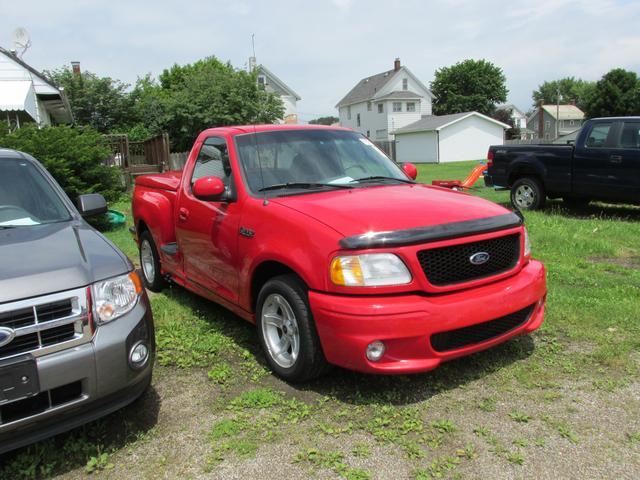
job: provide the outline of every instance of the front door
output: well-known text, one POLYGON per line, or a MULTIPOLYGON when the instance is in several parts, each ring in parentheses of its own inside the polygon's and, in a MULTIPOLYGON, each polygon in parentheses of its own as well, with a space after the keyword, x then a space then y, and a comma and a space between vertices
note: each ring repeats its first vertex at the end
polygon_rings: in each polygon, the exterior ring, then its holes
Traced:
POLYGON ((620 122, 612 121, 595 123, 590 128, 583 145, 576 145, 573 162, 573 193, 586 197, 597 199, 617 199, 621 195, 618 188, 621 181, 619 168, 615 161, 615 157, 612 158, 612 149, 620 126, 620 122))
POLYGON ((238 232, 240 217, 240 207, 236 201, 208 201, 199 199, 194 196, 191 189, 197 179, 208 176, 220 177, 232 197, 235 189, 233 174, 230 166, 227 142, 223 137, 209 137, 203 143, 192 171, 185 171, 184 175, 190 175, 189 185, 182 190, 179 200, 176 222, 176 232, 179 248, 183 254, 185 275, 189 281, 235 303, 238 296, 237 255, 238 232))

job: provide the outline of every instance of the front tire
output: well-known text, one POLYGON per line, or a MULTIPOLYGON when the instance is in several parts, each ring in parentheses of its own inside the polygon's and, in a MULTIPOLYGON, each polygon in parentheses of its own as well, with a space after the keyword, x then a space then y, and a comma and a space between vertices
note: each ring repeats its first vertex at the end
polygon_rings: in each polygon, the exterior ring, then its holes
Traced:
POLYGON ((541 183, 537 178, 531 177, 523 177, 516 180, 511 187, 511 202, 514 208, 521 210, 537 210, 543 208, 546 201, 546 194, 541 183))
POLYGON ((323 353, 307 298, 307 287, 295 274, 277 276, 267 282, 260 291, 257 302, 256 319, 260 342, 270 367, 279 377, 290 382, 302 382, 321 376, 329 368, 323 353))
POLYGON ((156 292, 160 292, 166 284, 165 280, 161 275, 161 266, 158 252, 152 236, 150 232, 147 230, 140 235, 140 244, 139 249, 140 259, 143 281, 147 289, 156 292))

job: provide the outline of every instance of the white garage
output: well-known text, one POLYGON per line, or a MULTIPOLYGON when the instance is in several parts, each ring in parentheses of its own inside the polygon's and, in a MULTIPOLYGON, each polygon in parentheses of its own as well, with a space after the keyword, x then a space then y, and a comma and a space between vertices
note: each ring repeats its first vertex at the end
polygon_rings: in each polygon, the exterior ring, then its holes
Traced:
POLYGON ((490 145, 502 145, 504 140, 504 133, 510 126, 477 112, 467 112, 455 114, 438 116, 433 115, 425 116, 413 123, 395 131, 396 151, 396 161, 403 163, 440 163, 481 159, 485 158, 490 145))

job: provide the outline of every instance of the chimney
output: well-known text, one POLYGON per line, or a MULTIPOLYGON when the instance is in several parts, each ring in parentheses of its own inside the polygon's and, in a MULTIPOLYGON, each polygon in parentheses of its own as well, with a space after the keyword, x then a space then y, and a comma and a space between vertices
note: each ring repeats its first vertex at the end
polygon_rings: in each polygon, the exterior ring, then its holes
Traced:
POLYGON ((544 139, 544 111, 543 106, 544 102, 545 101, 541 100, 538 103, 539 112, 538 115, 538 135, 540 139, 544 139))
POLYGON ((396 58, 394 62, 394 71, 399 71, 401 67, 401 63, 400 58, 396 58))
POLYGON ((80 63, 79 61, 73 61, 71 62, 72 70, 74 75, 79 75, 81 74, 80 63))

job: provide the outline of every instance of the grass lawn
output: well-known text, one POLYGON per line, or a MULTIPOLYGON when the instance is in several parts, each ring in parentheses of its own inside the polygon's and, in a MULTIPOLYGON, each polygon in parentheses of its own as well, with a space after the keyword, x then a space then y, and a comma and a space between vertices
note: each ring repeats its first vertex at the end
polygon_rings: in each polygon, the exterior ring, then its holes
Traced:
MULTIPOLYGON (((546 263, 549 289, 546 320, 540 331, 470 357, 451 362, 428 374, 395 377, 369 376, 337 369, 318 381, 300 386, 285 385, 266 370, 253 327, 221 308, 175 286, 151 297, 157 328, 158 360, 152 389, 138 402, 100 421, 4 456, 0 478, 44 477, 81 478, 88 472, 107 478, 238 478, 305 477, 358 479, 381 478, 640 478, 640 223, 640 208, 596 204, 576 211, 553 200, 544 211, 525 214, 535 257, 546 263)), ((419 180, 463 179, 477 162, 464 162, 450 165, 420 165, 419 180)), ((106 234, 133 259, 138 253, 125 227, 106 234)), ((471 193, 507 205, 508 193, 483 188, 481 179, 471 193)), ((130 215, 127 201, 114 206, 130 215)))

